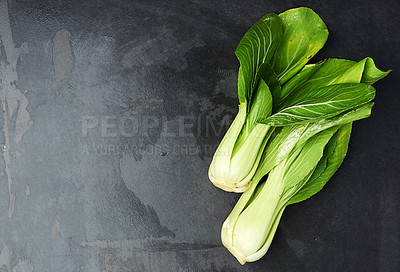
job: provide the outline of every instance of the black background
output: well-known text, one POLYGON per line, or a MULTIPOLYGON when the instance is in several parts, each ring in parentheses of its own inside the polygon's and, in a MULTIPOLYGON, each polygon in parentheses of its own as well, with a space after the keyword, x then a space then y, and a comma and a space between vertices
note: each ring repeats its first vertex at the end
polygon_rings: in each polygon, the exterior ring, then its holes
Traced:
POLYGON ((11 249, 10 268, 25 261, 26 271, 400 271, 400 185, 399 181, 400 63, 399 1, 168 1, 9 1, 8 10, 14 43, 18 46, 25 41, 29 46, 29 52, 21 56, 17 65, 19 90, 28 90, 26 96, 30 103, 27 109, 34 123, 19 145, 12 146, 22 154, 20 158, 12 160, 13 189, 16 195, 15 210, 12 217, 7 217, 8 201, 6 177, 2 177, 0 247, 11 249), (374 85, 377 90, 372 116, 354 124, 347 157, 339 170, 322 191, 307 201, 288 207, 284 214, 269 252, 260 261, 240 266, 219 241, 220 227, 239 196, 219 191, 208 181, 207 172, 212 154, 175 154, 164 149, 161 154, 143 155, 135 153, 127 159, 123 154, 100 156, 90 149, 91 144, 138 144, 150 148, 158 143, 191 144, 201 146, 218 144, 223 135, 204 135, 206 115, 220 120, 227 115, 232 119, 237 110, 236 87, 238 65, 234 51, 243 34, 263 15, 270 12, 279 13, 298 6, 309 6, 325 21, 330 33, 328 42, 311 62, 331 57, 359 60, 370 55, 381 70, 394 69, 387 77, 374 85), (95 128, 83 136, 81 122, 85 116, 121 116, 124 111, 133 109, 130 114, 141 117, 149 115, 166 118, 173 129, 180 116, 194 116, 194 125, 189 131, 195 136, 163 139, 157 127, 142 137, 102 137, 95 128), (69 31, 56 61, 54 56, 55 34, 62 29, 69 31), (63 58, 71 58, 75 59, 71 69, 63 58), (30 185, 30 196, 24 195, 26 183, 30 185), (87 143, 89 147, 88 155, 82 151, 87 143), (151 106, 139 107, 143 101, 151 106))

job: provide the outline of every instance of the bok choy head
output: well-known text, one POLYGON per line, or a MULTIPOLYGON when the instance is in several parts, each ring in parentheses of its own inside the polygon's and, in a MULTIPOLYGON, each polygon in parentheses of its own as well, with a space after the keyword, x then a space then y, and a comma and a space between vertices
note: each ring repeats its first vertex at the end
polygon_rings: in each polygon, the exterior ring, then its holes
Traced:
POLYGON ((235 52, 240 64, 238 79, 239 112, 215 153, 209 169, 209 177, 213 184, 227 191, 243 192, 250 186, 252 178, 258 166, 262 153, 267 142, 274 129, 265 121, 275 110, 279 104, 281 93, 281 86, 300 70, 301 70, 311 57, 315 55, 323 46, 328 36, 328 32, 324 23, 318 15, 309 8, 295 8, 278 15, 271 13, 264 16, 244 35, 235 52))
MULTIPOLYGON (((224 245, 237 259, 242 264, 260 259, 267 251, 271 243, 283 212, 286 206, 290 204, 292 199, 298 200, 303 198, 307 198, 318 189, 315 184, 318 179, 313 179, 314 172, 318 169, 319 172, 326 170, 321 166, 319 167, 320 160, 328 160, 335 153, 330 150, 343 146, 348 147, 339 143, 342 141, 348 141, 349 130, 349 126, 340 127, 336 126, 320 132, 308 139, 302 148, 292 150, 289 156, 288 156, 269 172, 267 180, 263 181, 260 179, 264 176, 263 167, 260 167, 256 172, 253 183, 249 189, 243 194, 233 210, 224 223, 222 228, 221 235, 222 241, 224 245), (308 185, 311 180, 314 183, 308 185), (304 192, 303 188, 308 188, 304 192), (325 155, 330 157, 324 158, 325 155)), ((344 154, 340 150, 338 154, 344 154)))

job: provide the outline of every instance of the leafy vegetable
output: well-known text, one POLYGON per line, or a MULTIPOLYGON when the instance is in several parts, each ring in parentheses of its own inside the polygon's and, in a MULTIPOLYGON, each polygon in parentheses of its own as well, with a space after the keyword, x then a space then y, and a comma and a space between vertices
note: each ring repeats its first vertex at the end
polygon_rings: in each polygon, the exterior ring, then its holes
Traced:
POLYGON ((303 67, 306 63, 324 44, 328 34, 324 22, 309 8, 297 8, 278 15, 271 13, 264 16, 244 35, 235 52, 240 63, 238 78, 238 95, 240 106, 239 115, 232 124, 235 128, 227 132, 220 144, 214 156, 209 169, 209 177, 213 184, 227 191, 242 192, 250 186, 251 179, 256 170, 266 143, 274 130, 268 122, 268 117, 278 108, 281 92, 281 84, 292 76, 303 67), (297 31, 302 31, 299 37, 297 31), (292 47, 295 41, 296 47, 292 47))
POLYGON ((347 152, 353 122, 370 116, 376 90, 370 85, 385 77, 390 71, 381 71, 375 65, 373 60, 368 57, 358 62, 342 59, 327 59, 314 64, 305 65, 323 46, 328 36, 328 30, 319 16, 309 8, 295 8, 278 15, 270 13, 261 18, 244 36, 235 52, 240 62, 238 81, 239 112, 220 144, 212 160, 209 171, 210 180, 217 186, 227 191, 244 192, 223 225, 221 233, 222 242, 241 263, 258 260, 266 253, 271 243, 283 212, 288 205, 303 201, 320 191, 337 170, 343 161, 347 152))
POLYGON ((223 225, 221 233, 222 242, 242 264, 249 261, 256 261, 264 255, 269 247, 277 225, 279 220, 277 217, 282 215, 283 210, 293 196, 304 186, 311 176, 319 161, 322 157, 325 146, 332 136, 338 129, 338 127, 333 127, 317 134, 308 140, 303 148, 295 150, 274 168, 270 173, 267 180, 257 186, 261 178, 266 174, 263 172, 256 172, 252 187, 248 191, 246 204, 243 209, 231 213, 226 220, 223 225))

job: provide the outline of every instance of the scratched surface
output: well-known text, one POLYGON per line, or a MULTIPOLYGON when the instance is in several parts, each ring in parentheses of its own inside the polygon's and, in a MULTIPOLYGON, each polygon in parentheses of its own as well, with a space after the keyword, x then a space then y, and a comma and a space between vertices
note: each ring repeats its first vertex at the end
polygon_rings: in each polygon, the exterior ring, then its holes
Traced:
POLYGON ((400 96, 398 91, 400 67, 398 1, 338 1, 328 4, 321 1, 305 1, 301 5, 312 7, 326 22, 330 31, 329 42, 316 58, 339 57, 359 60, 366 56, 372 56, 381 69, 395 69, 389 77, 376 85, 378 92, 372 118, 355 123, 348 155, 342 167, 322 192, 304 203, 287 208, 269 252, 262 260, 241 267, 221 244, 219 236, 221 225, 239 196, 215 189, 207 178, 208 166, 216 146, 236 113, 237 98, 236 87, 238 64, 233 52, 244 32, 265 13, 282 11, 300 5, 298 1, 188 1, 52 1, 0 0, 0 127, 1 160, 0 164, 0 271, 15 272, 80 271, 91 272, 147 271, 151 272, 244 271, 400 271, 400 221, 399 144, 400 96))

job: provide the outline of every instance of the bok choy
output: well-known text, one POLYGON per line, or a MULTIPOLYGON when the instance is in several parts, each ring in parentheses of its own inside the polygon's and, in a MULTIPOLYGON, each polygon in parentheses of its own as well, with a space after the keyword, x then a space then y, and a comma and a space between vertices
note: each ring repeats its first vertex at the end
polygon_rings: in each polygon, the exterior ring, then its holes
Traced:
POLYGON ((244 36, 240 42, 235 52, 240 64, 238 79, 239 112, 215 153, 209 169, 209 179, 217 186, 227 191, 242 192, 248 188, 259 163, 262 151, 273 130, 270 125, 260 122, 270 116, 277 104, 281 91, 281 85, 296 73, 303 68, 307 61, 321 49, 329 35, 324 23, 318 15, 309 8, 299 8, 286 11, 279 15, 270 13, 261 18, 244 36))
POLYGON ((242 264, 260 259, 267 251, 270 246, 281 217, 287 206, 305 200, 320 191, 337 170, 344 159, 347 152, 353 122, 370 116, 376 89, 370 85, 385 77, 390 71, 381 71, 369 57, 358 62, 342 59, 327 59, 314 64, 306 64, 323 46, 328 36, 327 28, 319 16, 309 8, 296 8, 277 15, 272 13, 265 15, 246 33, 235 52, 240 62, 238 82, 239 112, 220 144, 212 160, 209 171, 210 180, 217 186, 227 191, 244 192, 222 226, 221 238, 224 245, 242 264))

